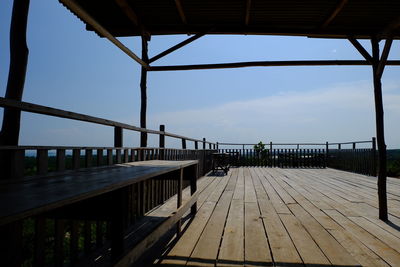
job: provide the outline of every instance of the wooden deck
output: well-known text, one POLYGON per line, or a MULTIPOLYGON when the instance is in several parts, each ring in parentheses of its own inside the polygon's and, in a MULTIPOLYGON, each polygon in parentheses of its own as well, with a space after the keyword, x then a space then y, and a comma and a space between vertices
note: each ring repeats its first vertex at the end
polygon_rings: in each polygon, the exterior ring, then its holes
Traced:
POLYGON ((178 241, 169 244, 163 254, 154 264, 173 266, 321 266, 329 265, 338 266, 400 266, 400 180, 388 178, 388 203, 390 215, 390 224, 378 220, 376 178, 330 169, 289 169, 242 167, 231 169, 226 176, 210 176, 202 178, 199 182, 198 188, 202 191, 198 203, 198 213, 192 221, 186 223, 185 231, 178 241))

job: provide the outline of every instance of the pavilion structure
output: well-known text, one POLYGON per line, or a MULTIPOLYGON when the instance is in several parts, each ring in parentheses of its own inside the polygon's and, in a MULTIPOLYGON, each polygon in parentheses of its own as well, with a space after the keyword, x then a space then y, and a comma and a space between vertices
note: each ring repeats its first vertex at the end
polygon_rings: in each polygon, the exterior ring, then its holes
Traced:
MULTIPOLYGON (((387 60, 393 40, 400 39, 400 2, 396 0, 380 1, 369 0, 365 1, 342 0, 330 1, 253 0, 169 0, 108 0, 104 1, 90 0, 58 0, 67 8, 85 23, 87 30, 93 31, 101 37, 106 38, 135 61, 141 65, 141 80, 140 84, 141 98, 140 127, 146 128, 147 72, 152 71, 167 71, 253 67, 349 65, 372 66, 376 119, 376 133, 379 156, 378 185, 379 205, 379 216, 383 221, 388 219, 386 197, 386 147, 384 133, 384 119, 381 78, 386 65, 400 65, 400 60, 387 60), (264 35, 303 36, 312 38, 345 39, 352 43, 365 60, 315 60, 238 62, 226 63, 164 66, 154 65, 157 60, 208 34, 264 35), (171 35, 180 34, 191 35, 188 39, 177 44, 154 56, 149 56, 148 45, 152 35, 171 35), (140 36, 142 41, 142 53, 139 57, 116 38, 124 36, 140 36), (372 51, 368 52, 359 42, 359 39, 371 40, 372 51), (380 53, 380 43, 383 43, 383 48, 380 53)), ((28 53, 26 42, 26 31, 29 0, 14 0, 10 38, 11 42, 11 55, 10 70, 5 99, 22 100, 28 53)), ((4 112, 4 116, 0 140, 1 145, 18 145, 20 110, 6 107, 4 112)), ((141 147, 147 147, 147 132, 141 132, 141 147)))

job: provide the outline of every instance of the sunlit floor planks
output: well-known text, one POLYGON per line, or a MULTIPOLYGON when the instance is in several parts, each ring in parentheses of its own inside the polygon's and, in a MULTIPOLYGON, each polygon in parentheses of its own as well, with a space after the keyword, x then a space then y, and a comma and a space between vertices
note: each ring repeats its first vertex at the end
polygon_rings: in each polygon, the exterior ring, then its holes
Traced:
POLYGON ((172 244, 154 264, 171 266, 333 266, 400 266, 400 180, 388 178, 388 203, 390 215, 390 224, 378 220, 376 178, 330 169, 291 169, 242 167, 230 169, 228 175, 206 177, 199 181, 202 192, 199 200, 197 216, 187 226, 185 231, 176 243, 172 244))

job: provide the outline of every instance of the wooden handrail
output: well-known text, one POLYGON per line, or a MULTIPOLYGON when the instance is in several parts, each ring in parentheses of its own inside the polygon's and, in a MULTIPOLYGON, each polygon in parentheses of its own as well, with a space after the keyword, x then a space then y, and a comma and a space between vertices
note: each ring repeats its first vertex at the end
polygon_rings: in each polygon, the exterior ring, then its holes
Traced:
MULTIPOLYGON (((15 108, 23 111, 28 112, 51 116, 69 119, 87 122, 103 125, 117 127, 124 129, 147 133, 152 134, 159 134, 179 139, 185 139, 189 141, 202 142, 202 140, 187 137, 163 131, 152 130, 114 121, 79 113, 53 108, 36 104, 21 101, 17 101, 0 97, 0 107, 15 108)), ((211 144, 215 144, 208 141, 205 143, 211 144)))

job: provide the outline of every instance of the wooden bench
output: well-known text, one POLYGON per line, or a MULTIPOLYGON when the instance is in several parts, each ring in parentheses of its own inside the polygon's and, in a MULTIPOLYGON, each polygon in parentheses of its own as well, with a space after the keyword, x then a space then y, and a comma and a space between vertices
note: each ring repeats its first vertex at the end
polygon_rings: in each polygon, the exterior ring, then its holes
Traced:
POLYGON ((168 161, 152 160, 119 164, 111 166, 86 169, 60 174, 53 174, 27 179, 4 180, 0 184, 0 227, 4 226, 31 216, 41 215, 53 218, 69 219, 102 220, 109 221, 111 226, 111 252, 112 264, 123 266, 133 263, 150 247, 156 243, 160 237, 177 224, 179 230, 180 220, 185 212, 191 209, 191 213, 195 214, 197 209, 196 204, 198 196, 197 186, 198 170, 198 160, 180 161, 168 161), (133 247, 126 248, 128 232, 126 223, 129 212, 128 204, 130 200, 128 190, 130 186, 152 178, 162 179, 166 177, 177 180, 177 210, 167 216, 154 220, 143 220, 137 223, 142 226, 141 233, 144 238, 133 243, 133 247), (182 203, 182 190, 184 180, 189 180, 191 197, 184 203, 182 203), (151 226, 150 221, 156 222, 151 226))

